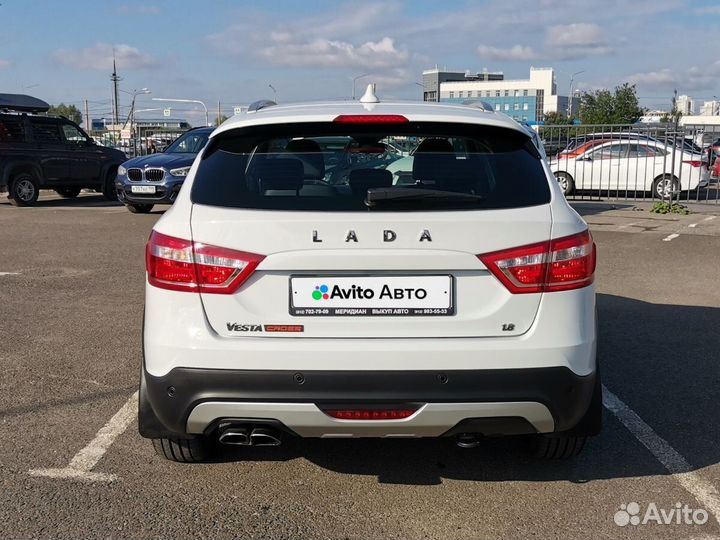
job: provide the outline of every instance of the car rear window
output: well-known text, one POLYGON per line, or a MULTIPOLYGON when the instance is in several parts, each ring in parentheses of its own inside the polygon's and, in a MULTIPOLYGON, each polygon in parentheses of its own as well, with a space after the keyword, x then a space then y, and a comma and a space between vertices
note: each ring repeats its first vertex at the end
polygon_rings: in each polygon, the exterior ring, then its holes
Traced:
POLYGON ((527 134, 511 129, 468 124, 408 123, 387 125, 322 123, 277 125, 241 128, 223 133, 212 139, 203 154, 196 173, 191 196, 194 203, 236 208, 299 211, 394 211, 467 210, 525 207, 549 203, 550 191, 539 154, 527 134))
POLYGON ((7 117, 0 117, 0 143, 12 143, 25 142, 25 134, 24 123, 22 117, 15 117, 9 116, 7 117))

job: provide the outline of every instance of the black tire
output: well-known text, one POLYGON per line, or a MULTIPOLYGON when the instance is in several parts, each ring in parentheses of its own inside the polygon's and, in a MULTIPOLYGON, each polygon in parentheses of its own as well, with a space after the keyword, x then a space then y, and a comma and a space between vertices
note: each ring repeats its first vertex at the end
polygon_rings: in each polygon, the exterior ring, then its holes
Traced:
POLYGON ((205 440, 201 438, 195 439, 178 439, 161 438, 157 439, 152 439, 153 446, 156 452, 159 456, 171 461, 183 463, 200 463, 208 460, 210 454, 205 440))
POLYGON ((585 436, 569 435, 538 435, 533 438, 533 453, 536 458, 552 460, 565 460, 573 458, 580 454, 589 438, 585 436))
POLYGON ((569 174, 565 172, 556 172, 555 176, 565 196, 571 195, 574 191, 575 187, 573 178, 569 174))
POLYGON ((117 170, 113 169, 107 173, 102 185, 102 192, 105 199, 109 201, 118 201, 117 189, 116 188, 115 183, 117 175, 117 170))
POLYGON ((58 188, 54 190, 58 195, 64 198, 76 198, 80 193, 81 189, 79 188, 65 187, 67 188, 58 188))
POLYGON ((37 202, 39 195, 39 184, 36 178, 31 173, 19 173, 12 178, 9 187, 8 197, 12 205, 19 206, 33 206, 37 202))
POLYGON ((152 209, 154 205, 152 204, 145 204, 128 203, 126 206, 128 210, 132 213, 140 214, 144 214, 149 213, 152 209))
POLYGON ((658 198, 662 200, 668 200, 679 193, 679 180, 673 175, 665 174, 654 179, 652 186, 653 194, 653 198, 658 198))
POLYGON ((541 434, 532 436, 531 448, 535 457, 541 459, 564 460, 573 458, 580 454, 589 438, 599 434, 602 429, 603 410, 602 399, 602 385, 599 366, 598 364, 592 398, 588 409, 576 426, 567 432, 547 435, 541 434))

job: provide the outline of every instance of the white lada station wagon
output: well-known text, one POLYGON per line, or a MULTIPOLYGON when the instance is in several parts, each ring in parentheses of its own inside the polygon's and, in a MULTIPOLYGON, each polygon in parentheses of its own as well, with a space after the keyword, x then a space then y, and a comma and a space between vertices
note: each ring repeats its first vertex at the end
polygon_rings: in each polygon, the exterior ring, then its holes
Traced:
POLYGON ((572 458, 601 427, 601 388, 596 357, 595 246, 586 224, 568 204, 527 128, 483 106, 381 102, 371 86, 360 101, 279 105, 263 100, 219 126, 195 161, 173 207, 155 225, 146 248, 147 275, 144 330, 144 357, 140 389, 139 430, 166 459, 187 462, 206 460, 219 445, 278 445, 286 437, 454 437, 461 446, 474 446, 482 436, 527 435, 540 457, 572 458))

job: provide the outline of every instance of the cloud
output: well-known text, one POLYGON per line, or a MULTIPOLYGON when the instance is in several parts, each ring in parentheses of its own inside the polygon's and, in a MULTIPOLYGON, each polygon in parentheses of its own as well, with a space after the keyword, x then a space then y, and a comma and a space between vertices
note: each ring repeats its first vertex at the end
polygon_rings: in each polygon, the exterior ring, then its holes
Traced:
POLYGON ((558 59, 568 60, 582 58, 590 56, 598 56, 611 54, 613 50, 605 40, 603 31, 597 24, 587 23, 571 23, 573 24, 551 26, 547 29, 545 37, 545 46, 549 56, 558 59))
POLYGON ((713 15, 720 14, 720 5, 715 5, 713 6, 708 6, 694 9, 693 12, 697 14, 709 14, 713 15))
POLYGON ((661 70, 632 74, 626 78, 627 82, 641 86, 642 85, 673 85, 677 83, 678 79, 674 73, 670 69, 666 68, 661 70))
POLYGON ((118 69, 140 69, 156 67, 159 63, 154 57, 126 44, 113 45, 108 43, 98 43, 91 47, 79 49, 59 49, 52 54, 52 58, 64 65, 78 69, 97 70, 105 70, 112 69, 113 59, 113 50, 118 69))
POLYGON ((637 73, 626 77, 627 82, 641 86, 649 86, 664 89, 678 89, 679 93, 702 90, 714 90, 720 81, 720 60, 700 66, 694 66, 677 70, 666 68, 653 71, 637 73))
POLYGON ((507 61, 526 61, 536 59, 537 55, 530 47, 518 45, 517 45, 505 49, 486 45, 480 45, 477 50, 478 54, 484 59, 490 60, 507 61))
POLYGON ((367 69, 385 69, 399 67, 407 61, 408 53, 396 47, 393 39, 385 37, 376 42, 370 41, 357 45, 344 41, 319 38, 308 42, 300 43, 287 40, 283 38, 271 45, 261 49, 258 54, 272 64, 284 66, 358 68, 367 69))
POLYGON ((0 69, 5 69, 11 67, 11 62, 7 60, 0 59, 0 69))

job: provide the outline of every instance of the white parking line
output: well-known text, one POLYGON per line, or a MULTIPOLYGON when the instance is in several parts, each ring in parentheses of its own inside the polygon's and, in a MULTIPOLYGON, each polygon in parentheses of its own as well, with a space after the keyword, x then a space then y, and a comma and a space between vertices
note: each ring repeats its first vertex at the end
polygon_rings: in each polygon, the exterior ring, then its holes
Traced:
POLYGON ((720 497, 715 486, 706 480, 699 474, 695 472, 689 462, 681 455, 665 440, 660 436, 619 398, 603 385, 603 405, 617 417, 620 421, 653 455, 671 474, 685 490, 692 494, 715 519, 720 523, 720 497))
POLYGON ((109 482, 117 479, 117 475, 93 472, 91 471, 100 460, 119 435, 123 433, 136 417, 138 402, 138 392, 135 392, 121 408, 97 433, 94 439, 74 456, 66 468, 33 469, 28 472, 31 476, 61 479, 70 479, 94 482, 109 482))
POLYGON ((694 228, 698 226, 700 224, 698 223, 692 223, 694 224, 689 224, 688 227, 690 228, 694 228))
POLYGON ((0 272, 0 276, 15 275, 20 275, 20 272, 0 272))
POLYGON ((680 236, 679 234, 675 233, 668 235, 667 237, 662 240, 664 241, 670 241, 680 236))

